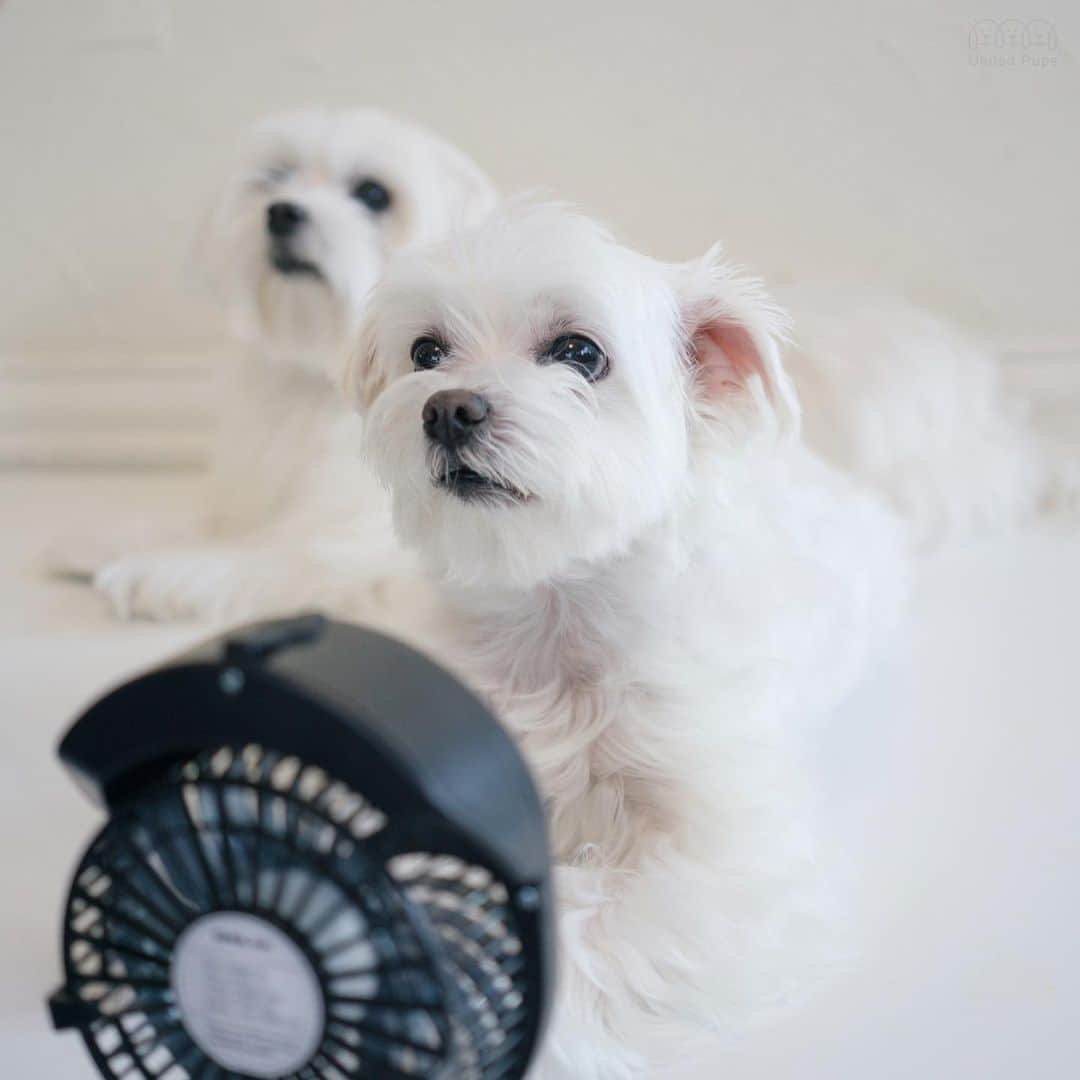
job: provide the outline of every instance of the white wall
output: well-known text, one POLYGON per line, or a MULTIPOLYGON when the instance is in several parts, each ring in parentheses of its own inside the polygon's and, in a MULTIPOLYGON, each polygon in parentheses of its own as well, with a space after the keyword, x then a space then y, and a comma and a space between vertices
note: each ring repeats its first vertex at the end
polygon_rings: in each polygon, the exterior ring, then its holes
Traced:
POLYGON ((1080 210, 1080 67, 1080 7, 1072 0, 1040 0, 1039 14, 1057 26, 1057 49, 983 49, 1018 61, 1014 67, 972 66, 968 35, 974 19, 1027 14, 1012 4, 897 3, 668 0, 601 2, 466 0, 0 0, 0 354, 186 348, 215 337, 212 308, 189 283, 188 254, 200 214, 239 132, 266 110, 302 103, 376 103, 427 122, 475 155, 508 191, 537 185, 584 204, 637 244, 661 256, 691 256, 719 237, 739 259, 775 279, 810 274, 875 275, 929 299, 1002 339, 1080 341, 1080 210), (1040 70, 1020 62, 1038 55, 1056 62, 1040 70))

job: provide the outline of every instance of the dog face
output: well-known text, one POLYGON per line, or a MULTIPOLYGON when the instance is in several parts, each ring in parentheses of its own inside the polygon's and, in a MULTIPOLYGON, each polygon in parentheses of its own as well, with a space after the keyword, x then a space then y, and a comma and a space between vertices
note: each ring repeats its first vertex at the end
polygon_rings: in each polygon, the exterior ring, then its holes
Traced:
POLYGON ((482 226, 429 249, 403 253, 393 261, 375 291, 346 372, 346 392, 367 411, 366 436, 369 455, 392 492, 396 525, 403 541, 420 549, 439 574, 459 582, 528 587, 625 550, 693 492, 697 462, 706 444, 725 444, 736 454, 755 430, 796 423, 797 409, 779 362, 775 337, 780 319, 754 285, 723 266, 716 251, 688 265, 664 265, 618 245, 597 225, 558 207, 513 205, 493 215, 482 226))
POLYGON ((409 242, 433 240, 488 213, 495 196, 490 182, 464 154, 426 131, 371 109, 336 113, 313 111, 286 114, 268 119, 257 128, 213 219, 211 249, 221 277, 230 286, 239 332, 285 360, 331 373, 331 364, 345 327, 354 319, 389 253, 409 242))

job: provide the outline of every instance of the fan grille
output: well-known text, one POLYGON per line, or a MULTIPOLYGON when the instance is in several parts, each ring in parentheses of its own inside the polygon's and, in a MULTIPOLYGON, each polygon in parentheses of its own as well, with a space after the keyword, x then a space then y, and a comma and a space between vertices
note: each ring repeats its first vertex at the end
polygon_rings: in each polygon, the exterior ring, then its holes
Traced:
POLYGON ((120 809, 92 843, 77 870, 66 909, 64 950, 68 989, 97 1014, 84 1033, 91 1054, 105 1077, 157 1080, 207 1080, 250 1075, 316 1080, 374 1077, 502 1078, 521 1075, 527 1022, 523 944, 506 888, 488 869, 442 853, 399 853, 392 820, 353 790, 317 767, 255 745, 217 748, 169 771, 161 781, 143 789, 120 809), (290 1071, 235 1072, 185 1024, 175 985, 175 949, 180 936, 214 912, 240 913, 268 923, 306 958, 322 992, 321 1031, 314 1051, 290 1071))

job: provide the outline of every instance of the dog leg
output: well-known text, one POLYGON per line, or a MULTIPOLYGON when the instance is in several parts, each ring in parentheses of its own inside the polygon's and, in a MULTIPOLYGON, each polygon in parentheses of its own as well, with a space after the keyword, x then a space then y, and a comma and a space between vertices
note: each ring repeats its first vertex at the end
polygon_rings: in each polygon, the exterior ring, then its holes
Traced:
POLYGON ((392 567, 376 563, 358 567, 336 563, 317 550, 302 547, 286 548, 276 544, 206 544, 154 551, 126 557, 107 564, 94 575, 94 586, 104 595, 114 615, 120 619, 177 620, 234 620, 290 613, 303 608, 317 608, 339 616, 390 624, 390 612, 400 612, 411 600, 415 584, 407 575, 395 576, 392 567))

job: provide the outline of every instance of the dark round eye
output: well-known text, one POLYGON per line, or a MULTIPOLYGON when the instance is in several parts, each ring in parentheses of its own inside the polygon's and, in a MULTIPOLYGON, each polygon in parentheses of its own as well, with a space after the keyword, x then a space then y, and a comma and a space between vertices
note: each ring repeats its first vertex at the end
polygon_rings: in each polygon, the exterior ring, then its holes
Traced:
POLYGON ((354 184, 351 190, 352 197, 362 203, 374 213, 380 213, 385 211, 390 207, 392 200, 390 192, 384 185, 373 179, 364 179, 354 184))
POLYGON ((603 350, 592 340, 582 335, 572 334, 562 336, 553 341, 546 351, 543 358, 547 362, 561 363, 572 367, 590 381, 596 381, 606 375, 609 369, 609 362, 603 350))
POLYGON ((415 369, 422 370, 429 370, 438 366, 445 358, 446 353, 442 345, 432 337, 423 337, 416 340, 411 347, 411 357, 415 369))
POLYGON ((286 162, 276 162, 267 167, 262 174, 262 178, 265 183, 272 184, 280 184, 288 181, 296 170, 295 166, 286 162))

